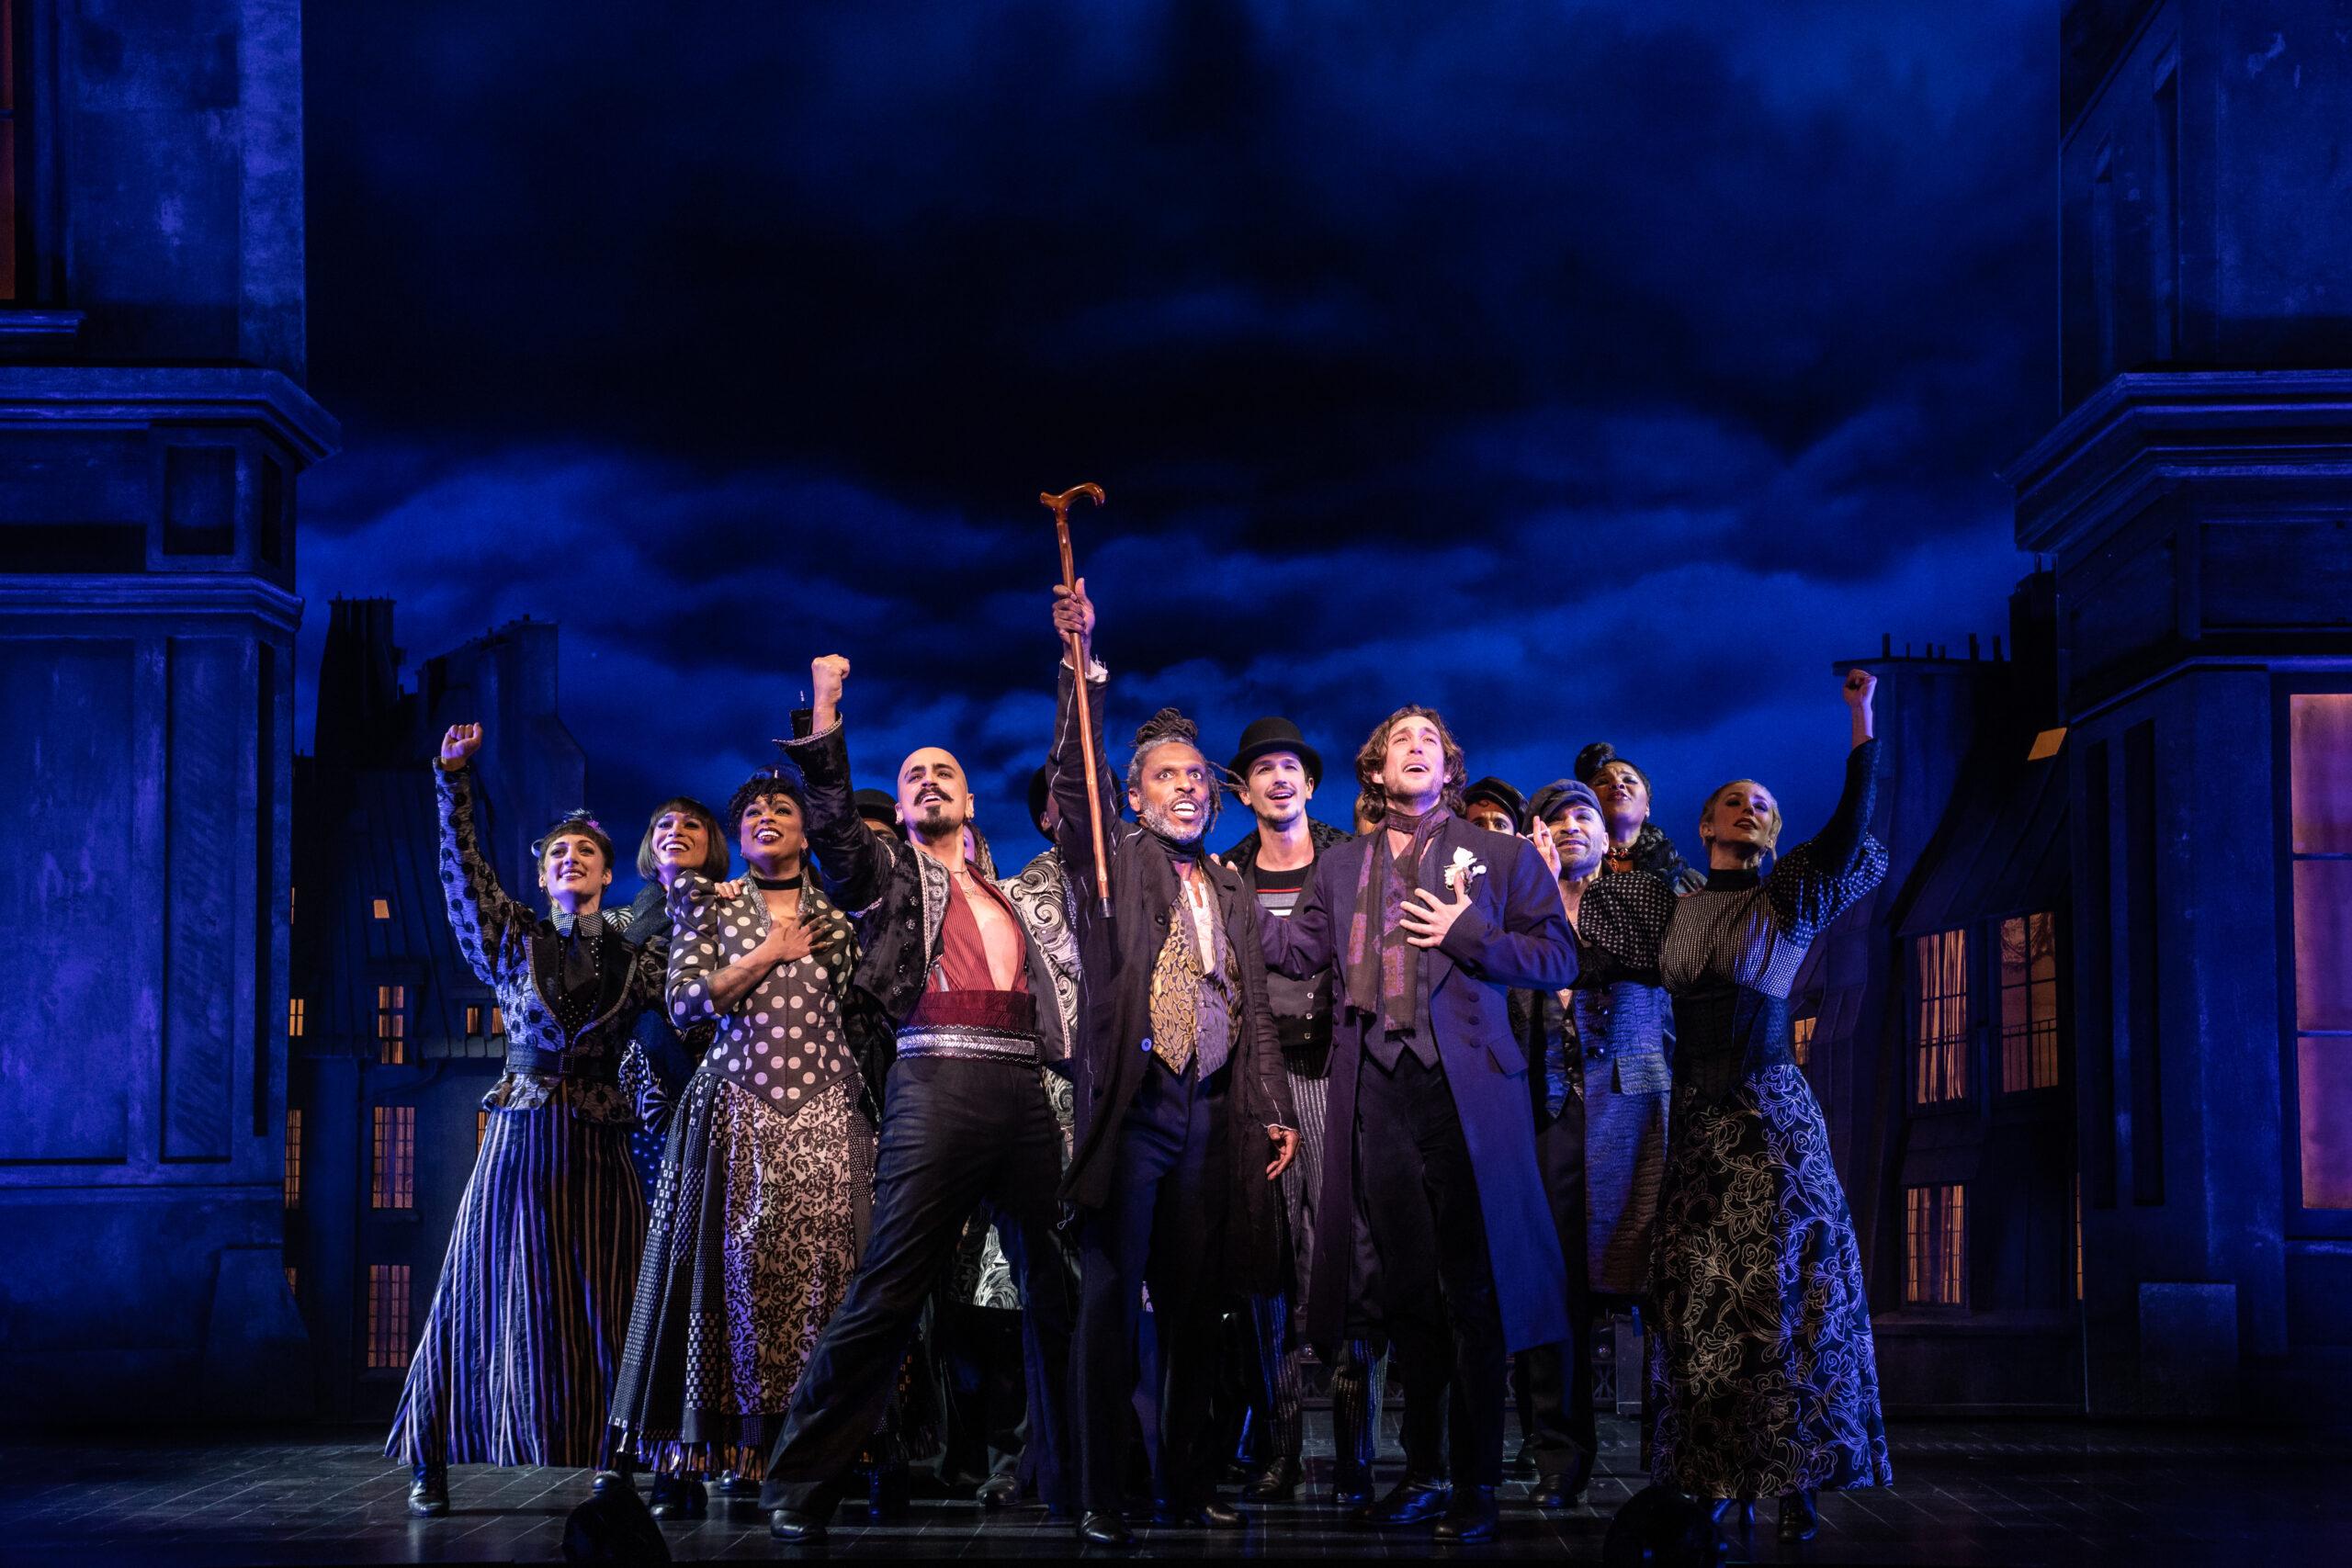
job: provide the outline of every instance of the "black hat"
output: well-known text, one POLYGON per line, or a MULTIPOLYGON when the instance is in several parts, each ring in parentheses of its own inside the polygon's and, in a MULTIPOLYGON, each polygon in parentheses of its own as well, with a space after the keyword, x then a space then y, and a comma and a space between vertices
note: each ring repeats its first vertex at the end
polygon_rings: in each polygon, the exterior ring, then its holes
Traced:
POLYGON ((870 787, 854 790, 854 804, 856 814, 862 820, 874 821, 896 828, 897 801, 885 792, 870 787))
POLYGON ((1285 718, 1269 716, 1252 720, 1243 731, 1238 750, 1228 768, 1238 777, 1246 781, 1249 767, 1258 757, 1272 751, 1291 751, 1299 757, 1311 785, 1319 785, 1323 764, 1318 753, 1305 741, 1295 724, 1285 718))
POLYGON ((1475 782, 1463 792, 1465 813, 1469 804, 1481 798, 1500 806, 1505 810, 1516 829, 1525 818, 1525 800, 1519 791, 1500 778, 1489 776, 1475 782))
POLYGON ((1040 765, 1033 774, 1028 790, 1028 802, 1030 819, 1050 841, 1052 837, 1043 826, 1050 798, 1050 773, 1047 766, 1040 765))
POLYGON ((1529 820, 1531 824, 1547 824, 1574 806, 1582 805, 1600 815, 1600 803, 1591 786, 1579 780, 1563 779, 1555 781, 1539 789, 1531 800, 1529 820))

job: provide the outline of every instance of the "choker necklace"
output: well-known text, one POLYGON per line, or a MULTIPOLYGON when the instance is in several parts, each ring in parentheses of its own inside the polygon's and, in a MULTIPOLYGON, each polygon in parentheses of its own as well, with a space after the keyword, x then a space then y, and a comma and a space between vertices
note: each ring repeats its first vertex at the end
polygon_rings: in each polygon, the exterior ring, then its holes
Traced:
POLYGON ((755 886, 763 890, 789 890, 801 888, 804 882, 804 875, 799 874, 781 878, 768 878, 752 873, 750 879, 755 886))

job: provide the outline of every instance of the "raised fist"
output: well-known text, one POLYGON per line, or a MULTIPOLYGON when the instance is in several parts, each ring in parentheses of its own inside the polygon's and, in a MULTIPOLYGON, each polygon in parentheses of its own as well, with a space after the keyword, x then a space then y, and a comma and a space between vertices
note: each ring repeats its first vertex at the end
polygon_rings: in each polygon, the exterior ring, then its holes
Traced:
POLYGON ((452 725, 447 731, 441 744, 439 757, 444 770, 452 770, 465 764, 479 749, 482 740, 482 729, 480 724, 452 725))
POLYGON ((813 660, 810 668, 812 702, 820 709, 837 706, 845 682, 851 672, 850 660, 840 655, 822 655, 813 660))
POLYGON ((1843 698, 1849 707, 1867 707, 1871 704, 1879 679, 1864 669, 1857 667, 1850 670, 1846 676, 1842 690, 1843 698))

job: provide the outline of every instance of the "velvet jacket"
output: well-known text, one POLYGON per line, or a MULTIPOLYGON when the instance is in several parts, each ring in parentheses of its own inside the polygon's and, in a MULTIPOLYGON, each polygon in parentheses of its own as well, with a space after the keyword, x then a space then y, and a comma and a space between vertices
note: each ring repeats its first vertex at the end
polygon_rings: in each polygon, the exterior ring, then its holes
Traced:
MULTIPOLYGON (((1418 884, 1443 902, 1453 897, 1445 879, 1457 866, 1468 881, 1470 905, 1438 947, 1420 951, 1426 1010, 1475 1169, 1498 1298, 1510 1349, 1518 1350, 1566 1339, 1566 1270, 1536 1157, 1526 1057, 1512 1029, 1507 993, 1513 987, 1566 989, 1577 979, 1577 952, 1552 875, 1531 844, 1474 826, 1457 817, 1441 825, 1421 857, 1418 884)), ((1351 995, 1344 948, 1364 858, 1379 845, 1377 834, 1351 839, 1319 853, 1306 893, 1288 919, 1264 915, 1260 923, 1269 964, 1296 977, 1333 969, 1335 1019, 1329 1118, 1333 1132, 1323 1163, 1319 1212, 1347 1213, 1354 1201, 1356 1161, 1382 1156, 1338 1132, 1356 1127, 1357 1086, 1379 1021, 1380 998, 1351 995)), ((1341 1226, 1315 1236, 1306 1304, 1306 1337, 1320 1347, 1338 1340, 1347 1321, 1351 1239, 1341 1226)))

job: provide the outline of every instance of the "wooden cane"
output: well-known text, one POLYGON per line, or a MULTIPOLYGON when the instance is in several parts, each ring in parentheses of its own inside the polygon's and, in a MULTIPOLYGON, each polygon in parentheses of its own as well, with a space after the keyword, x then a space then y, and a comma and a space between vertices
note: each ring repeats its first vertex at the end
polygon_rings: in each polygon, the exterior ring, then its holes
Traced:
MULTIPOLYGON (((1077 633, 1070 633, 1068 639, 1075 685, 1094 863, 1101 910, 1106 919, 1112 915, 1111 891, 1099 786, 1099 763, 1092 734, 1086 654, 1077 633)), ((1040 493, 1040 502, 1054 512, 1065 588, 1075 598, 1077 580, 1067 513, 1073 500, 1083 495, 1098 506, 1105 503, 1105 492, 1098 484, 1085 483, 1059 494, 1040 493)))

